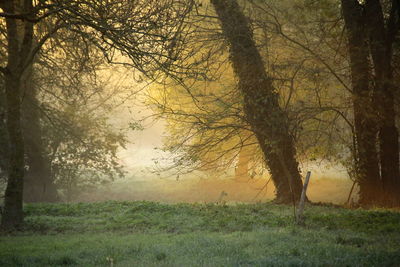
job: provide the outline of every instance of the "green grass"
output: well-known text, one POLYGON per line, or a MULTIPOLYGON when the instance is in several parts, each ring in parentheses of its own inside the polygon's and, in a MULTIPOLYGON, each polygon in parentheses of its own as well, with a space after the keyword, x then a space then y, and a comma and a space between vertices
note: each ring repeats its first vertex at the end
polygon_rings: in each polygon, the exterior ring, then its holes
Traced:
POLYGON ((386 210, 351 210, 330 206, 306 206, 306 227, 293 226, 293 207, 269 203, 226 206, 210 204, 177 204, 171 205, 148 202, 106 202, 102 203, 50 204, 25 205, 26 214, 25 223, 21 231, 8 235, 0 236, 0 266, 111 266, 111 260, 114 266, 400 266, 400 213, 386 210))

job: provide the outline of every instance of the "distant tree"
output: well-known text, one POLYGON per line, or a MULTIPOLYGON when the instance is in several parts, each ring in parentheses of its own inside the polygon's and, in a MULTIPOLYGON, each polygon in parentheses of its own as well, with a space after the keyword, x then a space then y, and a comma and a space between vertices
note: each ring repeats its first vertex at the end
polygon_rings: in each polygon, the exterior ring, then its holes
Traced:
POLYGON ((26 202, 53 202, 58 200, 57 190, 52 177, 50 162, 47 156, 44 143, 47 136, 44 136, 41 121, 40 101, 38 97, 38 87, 33 77, 34 71, 32 67, 27 72, 21 86, 23 94, 22 99, 22 127, 24 139, 25 151, 25 170, 23 200, 26 202))
POLYGON ((48 119, 44 119, 43 131, 46 138, 44 141, 46 156, 49 160, 52 178, 57 189, 61 192, 63 199, 69 201, 73 200, 73 196, 85 189, 109 182, 118 177, 122 177, 124 173, 123 169, 117 156, 118 149, 126 144, 126 140, 124 131, 115 129, 108 121, 110 119, 101 108, 91 110, 91 105, 83 105, 84 100, 80 99, 76 99, 76 103, 72 104, 60 104, 56 110, 46 104, 43 108, 48 115, 48 119))
MULTIPOLYGON (((71 148, 69 157, 73 158, 77 168, 82 168, 83 163, 77 159, 83 160, 84 154, 71 150, 85 147, 96 138, 102 138, 105 133, 102 128, 108 127, 109 123, 99 122, 108 117, 107 113, 112 112, 112 102, 116 105, 120 102, 125 101, 125 95, 134 95, 134 90, 113 84, 109 81, 113 76, 109 74, 101 74, 103 69, 112 67, 107 63, 98 48, 77 33, 61 28, 41 49, 35 58, 32 76, 28 81, 23 100, 23 126, 25 135, 26 157, 27 170, 24 185, 24 202, 46 202, 58 200, 57 192, 60 188, 60 183, 62 175, 54 173, 53 163, 54 153, 49 141, 54 138, 61 143, 76 141, 70 144, 71 148), (79 139, 80 135, 85 136, 93 127, 82 127, 79 118, 81 114, 91 116, 93 124, 97 123, 97 129, 98 135, 92 135, 79 139), (81 130, 77 132, 71 130, 75 127, 81 130), (70 112, 73 107, 74 113, 70 112), (66 115, 66 111, 71 114, 66 115), (59 135, 54 133, 59 131, 59 135)), ((106 149, 91 160, 102 162, 106 165, 108 153, 106 149)), ((79 183, 85 176, 73 175, 74 183, 79 183)), ((115 129, 115 134, 121 135, 121 143, 125 143, 123 136, 119 129, 115 129)), ((98 172, 102 173, 103 168, 99 168, 98 172)), ((69 169, 73 165, 70 159, 69 169)), ((68 152, 63 152, 65 158, 68 152)), ((103 142, 104 148, 108 145, 103 142)))

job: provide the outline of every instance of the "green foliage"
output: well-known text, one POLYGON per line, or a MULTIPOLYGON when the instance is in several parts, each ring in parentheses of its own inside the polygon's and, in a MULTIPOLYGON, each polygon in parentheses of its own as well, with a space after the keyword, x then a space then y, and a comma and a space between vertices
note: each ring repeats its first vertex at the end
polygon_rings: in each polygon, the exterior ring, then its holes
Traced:
POLYGON ((310 206, 306 208, 307 227, 295 227, 292 220, 292 207, 267 203, 246 205, 186 204, 169 205, 142 201, 143 202, 120 202, 57 204, 34 204, 25 206, 26 220, 23 231, 11 236, 0 236, 0 266, 110 266, 111 262, 116 266, 285 266, 391 266, 400 262, 400 214, 394 211, 382 210, 349 210, 332 206, 310 206))
POLYGON ((126 140, 122 131, 116 130, 107 122, 108 117, 104 115, 98 110, 91 112, 83 106, 77 104, 75 105, 68 105, 53 111, 51 115, 53 119, 44 125, 45 139, 48 156, 51 162, 52 172, 54 176, 56 185, 62 192, 67 200, 71 200, 75 193, 92 186, 105 183, 123 175, 123 170, 118 160, 117 154, 119 147, 124 147, 126 140))
POLYGON ((51 164, 52 175, 57 187, 62 194, 64 199, 71 200, 75 194, 82 190, 111 181, 124 174, 117 156, 118 149, 126 145, 125 131, 113 124, 111 113, 122 100, 127 100, 123 92, 127 89, 121 85, 116 85, 112 82, 113 74, 106 74, 102 70, 106 68, 112 73, 118 70, 107 64, 96 46, 88 44, 86 39, 75 32, 64 30, 62 34, 56 36, 53 42, 42 48, 40 56, 46 58, 50 55, 55 58, 45 64, 40 62, 37 64, 35 82, 39 90, 38 99, 42 113, 41 121, 46 155, 51 164))

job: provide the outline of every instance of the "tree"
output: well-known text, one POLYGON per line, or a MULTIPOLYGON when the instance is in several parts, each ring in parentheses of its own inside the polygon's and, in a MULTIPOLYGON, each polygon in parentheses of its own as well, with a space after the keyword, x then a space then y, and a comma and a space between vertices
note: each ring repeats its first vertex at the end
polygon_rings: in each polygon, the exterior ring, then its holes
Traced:
POLYGON ((48 119, 43 121, 43 130, 45 134, 44 146, 51 170, 52 179, 55 185, 61 194, 62 199, 68 201, 72 201, 74 196, 81 191, 97 185, 106 183, 124 175, 123 168, 119 162, 117 155, 118 149, 126 144, 125 131, 116 128, 109 122, 110 118, 103 107, 92 109, 93 104, 87 101, 87 99, 77 98, 75 104, 60 103, 56 110, 49 106, 48 102, 44 104, 46 111, 49 115, 48 119), (83 102, 88 103, 83 106, 83 102))
POLYGON ((173 70, 178 68, 180 73, 191 68, 179 67, 179 63, 182 56, 179 52, 182 28, 182 23, 191 7, 191 3, 175 0, 153 1, 57 1, 53 2, 25 0, 26 1, 1 1, 2 12, 0 14, 6 20, 7 58, 7 66, 0 67, 5 80, 7 127, 9 139, 9 161, 7 165, 8 174, 4 213, 2 217, 2 228, 13 228, 21 224, 23 219, 22 204, 24 168, 24 144, 21 123, 21 83, 27 70, 32 65, 35 55, 48 40, 61 29, 66 29, 77 33, 98 47, 108 61, 132 66, 151 79, 158 79, 162 73, 177 74, 173 70), (116 50, 129 57, 129 62, 120 62, 114 58, 116 50), (33 46, 33 38, 38 27, 43 27, 45 31, 37 42, 33 46), (41 24, 48 19, 53 23, 41 24))
MULTIPOLYGON (((342 46, 341 35, 336 29, 340 29, 343 21, 329 14, 335 14, 339 6, 333 1, 296 1, 295 8, 298 5, 304 9, 312 11, 314 6, 321 6, 320 10, 309 22, 306 13, 292 13, 286 10, 278 11, 297 23, 289 25, 280 22, 275 13, 266 10, 264 14, 270 14, 275 21, 274 25, 283 38, 318 61, 325 71, 335 78, 339 87, 349 92, 351 99, 342 99, 343 107, 331 109, 339 114, 350 128, 352 134, 340 142, 352 144, 349 148, 353 157, 350 166, 354 164, 352 175, 360 186, 360 203, 366 205, 396 205, 398 194, 394 193, 399 188, 396 184, 398 180, 398 142, 396 126, 394 122, 396 115, 394 96, 396 92, 392 77, 393 73, 392 46, 396 39, 398 24, 398 3, 394 1, 342 1, 341 7, 348 36, 348 47, 342 46), (298 14, 302 16, 301 20, 306 21, 305 26, 297 19, 298 14), (391 184, 390 189, 384 186, 385 182, 391 184), (352 107, 353 113, 347 112, 348 107, 352 107), (348 87, 347 82, 351 81, 352 85, 348 87)), ((254 4, 259 10, 263 10, 262 4, 254 4)), ((253 3, 262 1, 252 1, 253 3)))
POLYGON ((0 143, 0 179, 4 179, 7 175, 6 176, 7 166, 8 142, 8 138, 7 133, 5 116, 6 112, 4 85, 1 80, 0 87, 0 136, 2 137, 0 143))
POLYGON ((34 73, 33 66, 31 69, 27 71, 22 84, 23 99, 22 97, 22 127, 24 138, 26 162, 25 161, 26 168, 24 180, 24 189, 23 198, 24 202, 53 202, 58 200, 57 188, 55 186, 50 164, 44 143, 47 136, 44 136, 41 123, 40 104, 38 88, 33 77, 34 73))
MULTIPOLYGON (((381 49, 376 45, 386 38, 397 46, 398 38, 392 39, 397 23, 396 2, 383 1, 384 27, 379 30, 371 30, 378 25, 382 25, 382 20, 375 18, 373 24, 368 18, 380 14, 379 6, 369 6, 371 16, 366 16, 367 2, 347 1, 341 6, 334 1, 305 1, 301 0, 272 2, 253 0, 246 3, 244 11, 251 15, 248 22, 253 30, 253 38, 265 64, 265 68, 274 87, 279 93, 280 105, 288 118, 289 132, 294 139, 299 159, 305 161, 325 159, 345 166, 350 176, 360 185, 360 204, 377 204, 392 205, 386 196, 393 195, 396 186, 394 181, 383 191, 381 172, 395 181, 396 176, 387 174, 396 170, 397 149, 393 119, 397 116, 393 100, 398 94, 393 78, 386 78, 380 82, 383 70, 386 77, 398 77, 397 73, 390 74, 391 65, 399 64, 392 59, 388 67, 386 63, 375 63, 371 51, 378 51, 382 56, 374 56, 381 62, 386 50, 398 57, 398 47, 381 49), (391 125, 392 137, 382 142, 381 125, 391 125), (349 14, 344 14, 344 22, 340 11, 346 5, 354 5, 349 21, 345 21, 349 14), (342 34, 344 25, 349 37, 347 47, 342 34), (388 143, 391 139, 392 146, 385 145, 387 153, 381 155, 385 149, 377 147, 388 143), (386 37, 378 36, 386 31, 386 37), (382 90, 382 84, 390 85, 382 90), (390 159, 391 164, 381 162, 390 159)), ((245 143, 241 137, 253 134, 241 107, 243 95, 238 94, 230 76, 220 73, 229 68, 224 58, 226 50, 219 48, 225 45, 216 29, 213 13, 205 13, 209 27, 199 26, 200 35, 207 31, 210 36, 204 37, 202 54, 212 55, 214 68, 215 79, 194 85, 191 89, 191 95, 183 96, 185 92, 165 93, 159 98, 167 101, 157 101, 157 110, 164 114, 167 119, 170 132, 174 137, 166 143, 170 150, 183 152, 177 163, 186 162, 195 167, 215 169, 236 164, 239 152, 245 143), (197 100, 189 104, 191 96, 197 100), (216 79, 222 84, 216 86, 216 79)), ((253 139, 249 144, 254 145, 253 139)))
MULTIPOLYGON (((24 163, 24 149, 23 136, 21 126, 21 81, 25 71, 28 66, 31 55, 33 35, 33 22, 28 20, 22 21, 18 21, 14 18, 6 17, 7 44, 7 66, 1 68, 5 82, 6 106, 6 114, 7 129, 9 140, 9 151, 7 169, 8 176, 5 197, 4 210, 1 223, 2 227, 7 228, 11 228, 15 225, 19 225, 23 219, 22 203, 23 191, 24 163)), ((3 11, 9 14, 16 14, 17 10, 23 13, 33 14, 33 6, 31 1, 24 1, 21 6, 14 1, 2 1, 1 4, 3 11)))
MULTIPOLYGON (((231 65, 227 43, 218 26, 218 19, 207 5, 203 5, 204 10, 200 10, 196 13, 198 30, 194 31, 188 46, 199 47, 198 54, 207 55, 208 60, 203 63, 211 70, 206 79, 191 81, 190 93, 177 86, 151 90, 151 107, 167 122, 167 130, 170 137, 165 137, 165 149, 177 156, 172 165, 179 172, 188 172, 194 170, 206 171, 214 176, 221 175, 230 177, 230 168, 236 166, 236 175, 241 173, 240 168, 246 165, 243 161, 244 150, 252 154, 251 175, 264 175, 265 171, 265 163, 256 138, 243 111, 243 96, 238 89, 231 65)), ((334 23, 336 12, 322 12, 320 6, 301 6, 302 1, 296 1, 297 10, 292 7, 293 1, 285 2, 281 1, 271 8, 264 0, 259 4, 244 5, 254 32, 254 39, 264 62, 268 74, 279 95, 279 103, 288 119, 289 131, 299 152, 298 158, 304 162, 317 159, 348 164, 348 158, 353 159, 347 149, 347 138, 351 136, 351 125, 346 115, 350 114, 346 96, 340 87, 319 62, 305 53, 299 53, 299 48, 294 46, 278 30, 283 27, 302 40, 314 40, 321 52, 325 53, 331 49, 328 45, 321 46, 321 41, 329 43, 333 38, 325 32, 312 31, 319 23, 310 25, 310 21, 315 21, 315 15, 321 13, 321 19, 327 14, 333 13, 327 21, 334 23), (305 15, 298 10, 307 10, 307 20, 303 20, 305 15), (280 8, 286 11, 290 9, 289 13, 279 12, 280 8)), ((340 24, 333 29, 340 32, 340 24)), ((331 30, 333 25, 327 25, 331 30)))
POLYGON ((355 131, 357 148, 357 177, 360 188, 360 202, 364 204, 369 204, 376 203, 382 193, 379 189, 381 188, 380 179, 378 155, 376 147, 377 139, 376 115, 372 99, 371 98, 372 90, 370 81, 371 75, 369 60, 369 50, 367 45, 366 18, 360 5, 354 1, 342 1, 342 6, 345 23, 348 34, 349 49, 349 53, 351 68, 352 86, 354 98, 353 102, 354 110, 355 131))
POLYGON ((302 188, 302 183, 295 151, 293 140, 289 133, 287 117, 279 105, 278 98, 279 97, 267 73, 266 73, 264 64, 253 39, 251 30, 247 21, 236 1, 231 0, 227 1, 213 0, 212 2, 220 20, 223 33, 230 45, 231 59, 235 73, 239 79, 239 89, 243 95, 244 102, 243 106, 247 121, 252 128, 263 152, 277 190, 277 201, 287 203, 299 199, 302 188))
POLYGON ((395 120, 396 115, 394 99, 395 92, 397 89, 393 80, 393 70, 392 66, 393 50, 393 43, 398 33, 400 10, 400 3, 396 0, 391 1, 391 7, 386 22, 384 12, 380 0, 369 0, 365 2, 365 11, 368 18, 367 22, 369 34, 371 56, 374 68, 374 89, 379 118, 379 137, 380 151, 379 156, 380 160, 382 185, 385 193, 385 202, 390 205, 400 205, 400 175, 399 152, 399 135, 395 120))
POLYGON ((399 28, 399 1, 391 1, 388 13, 384 10, 380 1, 368 0, 363 3, 356 1, 342 0, 342 8, 348 37, 349 55, 351 67, 353 92, 354 96, 354 108, 357 142, 359 177, 361 203, 368 205, 374 204, 393 205, 400 205, 400 177, 398 132, 395 121, 396 115, 394 96, 397 89, 393 80, 393 45, 399 28), (375 148, 379 144, 379 151, 375 148))

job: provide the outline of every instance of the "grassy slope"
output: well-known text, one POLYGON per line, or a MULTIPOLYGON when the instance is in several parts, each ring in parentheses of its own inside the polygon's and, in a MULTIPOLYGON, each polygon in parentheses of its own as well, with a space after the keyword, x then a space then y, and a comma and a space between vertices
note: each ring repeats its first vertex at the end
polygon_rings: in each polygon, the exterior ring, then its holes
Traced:
POLYGON ((400 213, 387 211, 348 210, 331 206, 309 206, 306 211, 306 227, 293 227, 293 207, 268 203, 227 206, 208 204, 180 204, 170 205, 147 202, 103 202, 105 203, 59 204, 38 204, 26 206, 26 223, 22 231, 10 236, 0 236, 0 266, 110 266, 110 260, 116 266, 277 266, 285 265, 362 266, 400 266, 400 213))

